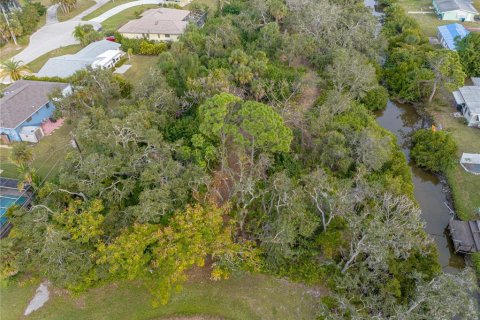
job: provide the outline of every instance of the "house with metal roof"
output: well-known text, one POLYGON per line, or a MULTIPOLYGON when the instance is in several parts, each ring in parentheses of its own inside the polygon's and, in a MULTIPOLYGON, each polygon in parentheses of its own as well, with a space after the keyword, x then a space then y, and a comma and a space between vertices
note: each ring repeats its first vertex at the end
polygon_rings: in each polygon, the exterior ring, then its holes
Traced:
POLYGON ((184 31, 189 23, 190 11, 186 10, 173 9, 169 8, 160 8, 156 9, 151 9, 144 12, 139 19, 131 20, 121 27, 118 31, 124 38, 139 39, 144 39, 156 41, 175 41, 184 31))
POLYGON ((35 81, 19 80, 3 90, 3 97, 0 98, 0 137, 3 143, 9 143, 15 141, 38 142, 44 135, 41 124, 51 117, 55 109, 55 106, 48 96, 55 90, 60 90, 63 95, 67 95, 71 90, 70 85, 66 83, 35 81))
POLYGON ((474 17, 479 14, 479 13, 470 0, 433 0, 432 4, 439 18, 442 20, 461 21, 474 21, 474 17))
POLYGON ((474 126, 480 128, 480 86, 476 85, 471 86, 467 86, 461 87, 458 91, 454 91, 453 94, 457 106, 457 110, 463 115, 467 122, 468 126, 474 126))
POLYGON ((65 78, 70 76, 80 70, 90 67, 94 69, 99 68, 104 69, 113 68, 124 54, 120 49, 121 44, 106 40, 101 40, 90 44, 75 54, 66 55, 50 58, 37 74, 38 77, 56 77, 65 78))
POLYGON ((456 51, 456 42, 462 39, 467 36, 470 32, 462 25, 458 23, 453 24, 445 25, 438 27, 438 38, 443 47, 447 49, 456 51))

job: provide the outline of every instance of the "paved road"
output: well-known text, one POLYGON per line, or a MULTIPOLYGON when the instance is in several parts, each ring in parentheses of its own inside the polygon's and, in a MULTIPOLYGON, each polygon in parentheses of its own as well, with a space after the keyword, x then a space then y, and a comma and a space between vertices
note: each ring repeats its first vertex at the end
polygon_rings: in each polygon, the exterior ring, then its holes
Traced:
POLYGON ((113 8, 104 13, 99 16, 88 21, 93 22, 95 22, 100 23, 113 16, 127 9, 135 6, 151 4, 159 4, 164 2, 164 0, 136 0, 138 1, 134 1, 123 4, 113 8))
POLYGON ((54 9, 49 6, 49 15, 47 19, 51 18, 50 22, 31 35, 29 45, 17 55, 12 58, 17 61, 22 61, 23 64, 27 64, 31 62, 46 53, 58 48, 78 43, 74 38, 72 34, 75 27, 80 24, 91 24, 98 29, 101 24, 93 22, 81 21, 81 18, 105 4, 111 0, 97 0, 96 4, 69 20, 62 22, 53 22, 54 9))

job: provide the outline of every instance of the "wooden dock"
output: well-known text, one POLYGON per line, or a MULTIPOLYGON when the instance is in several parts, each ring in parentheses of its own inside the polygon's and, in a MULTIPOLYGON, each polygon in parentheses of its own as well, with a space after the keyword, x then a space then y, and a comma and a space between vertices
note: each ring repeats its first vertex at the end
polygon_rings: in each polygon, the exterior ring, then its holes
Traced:
POLYGON ((455 252, 460 253, 464 253, 468 254, 480 251, 480 220, 470 221, 463 221, 459 220, 451 219, 448 227, 453 241, 455 252))

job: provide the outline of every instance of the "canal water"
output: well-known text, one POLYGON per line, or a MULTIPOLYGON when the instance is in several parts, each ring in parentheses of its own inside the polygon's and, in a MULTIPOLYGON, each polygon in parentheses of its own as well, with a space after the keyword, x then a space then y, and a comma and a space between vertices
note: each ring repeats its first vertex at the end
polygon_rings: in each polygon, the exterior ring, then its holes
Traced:
MULTIPOLYGON (((445 272, 456 272, 464 267, 465 262, 463 257, 455 254, 453 249, 453 245, 447 234, 446 228, 451 217, 447 196, 443 185, 438 177, 421 169, 414 165, 409 156, 409 138, 412 132, 420 128, 428 127, 423 118, 412 105, 405 105, 389 101, 385 110, 376 113, 378 123, 383 127, 396 135, 400 146, 406 156, 412 175, 414 187, 414 194, 421 209, 426 231, 434 240, 438 249, 439 255, 439 262, 445 272)), ((376 0, 364 0, 365 6, 371 9, 372 14, 380 20, 384 13, 377 11, 376 0)), ((378 33, 382 26, 380 22, 376 31, 378 33)))
POLYGON ((426 224, 426 231, 435 240, 439 253, 439 261, 444 271, 450 272, 454 272, 464 267, 464 258, 455 254, 453 250, 453 245, 450 239, 447 235, 446 228, 451 217, 449 206, 444 186, 436 175, 427 172, 415 166, 409 158, 409 136, 415 130, 429 126, 412 105, 403 105, 389 101, 385 110, 376 113, 378 123, 383 127, 396 135, 400 146, 406 156, 412 173, 414 188, 414 194, 422 211, 422 217, 426 224))

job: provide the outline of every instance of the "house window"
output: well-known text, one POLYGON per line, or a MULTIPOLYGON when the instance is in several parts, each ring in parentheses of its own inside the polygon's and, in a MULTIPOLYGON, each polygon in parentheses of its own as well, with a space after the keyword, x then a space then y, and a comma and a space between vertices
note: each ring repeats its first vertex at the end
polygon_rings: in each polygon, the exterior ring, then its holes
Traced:
POLYGON ((165 36, 164 34, 165 38, 170 38, 170 34, 165 34, 165 36))

